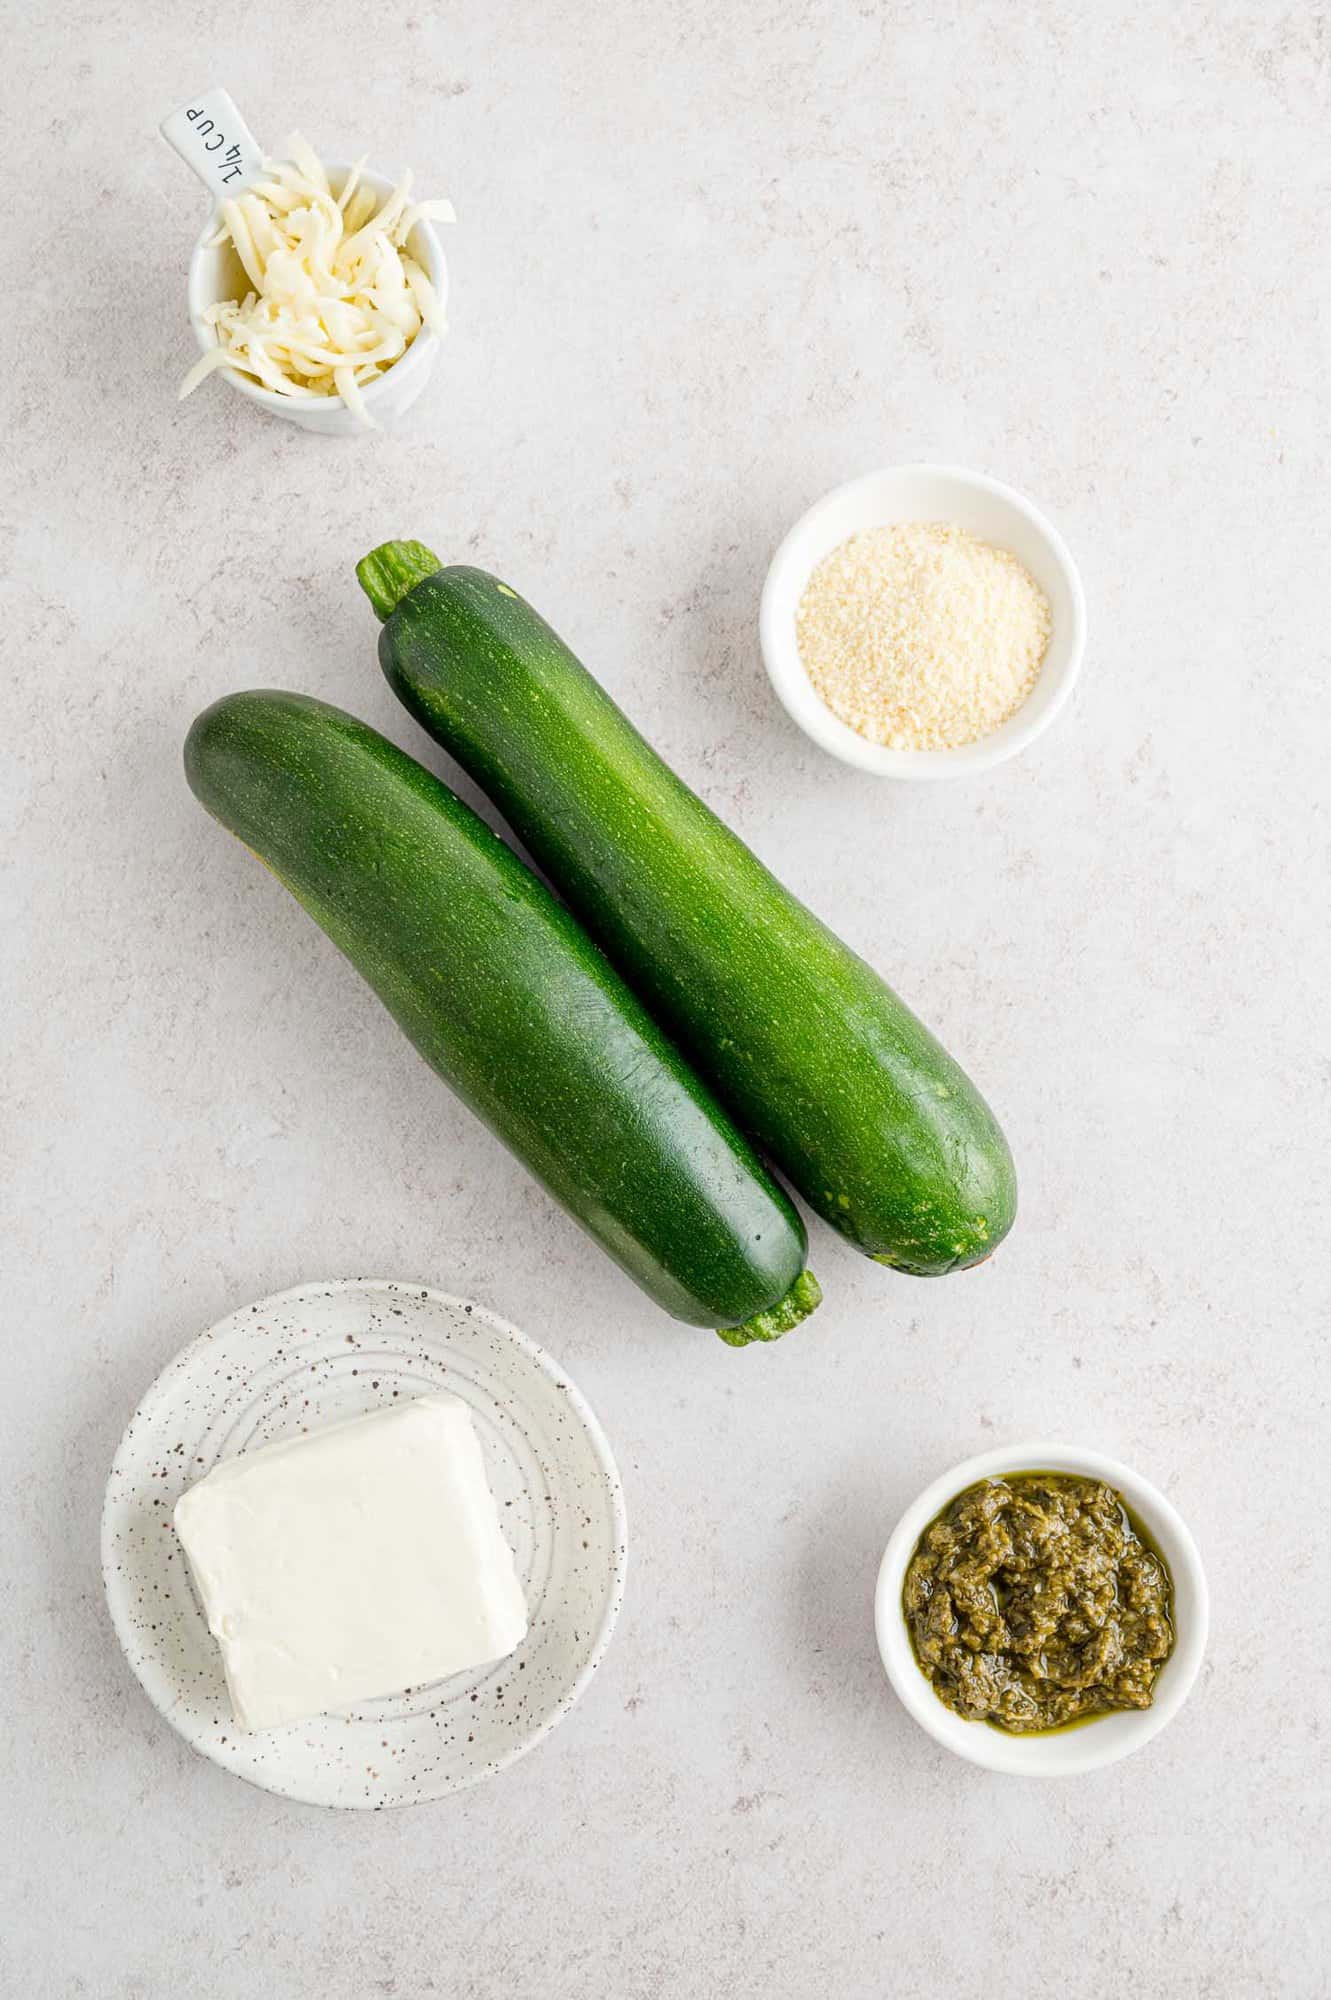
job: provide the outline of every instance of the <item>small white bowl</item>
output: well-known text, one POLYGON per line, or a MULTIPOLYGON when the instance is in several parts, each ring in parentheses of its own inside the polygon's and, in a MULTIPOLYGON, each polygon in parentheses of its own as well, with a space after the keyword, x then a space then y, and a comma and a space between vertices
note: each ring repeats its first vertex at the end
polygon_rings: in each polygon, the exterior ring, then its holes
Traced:
MULTIPOLYGON (((201 352, 210 352, 217 344, 214 328, 203 318, 207 309, 220 301, 241 298, 252 288, 230 244, 210 247, 218 219, 215 213, 195 246, 189 269, 188 302, 190 317, 201 352)), ((362 391, 376 424, 387 429, 400 419, 421 394, 438 358, 440 341, 430 328, 423 326, 403 356, 362 391)), ((366 428, 339 398, 289 398, 263 388, 234 369, 224 368, 217 371, 230 387, 267 412, 308 431, 338 437, 366 434, 366 428)), ((429 222, 418 222, 407 238, 407 248, 426 273, 443 309, 447 299, 447 267, 439 237, 429 222)), ((397 181, 364 169, 360 180, 383 198, 392 193, 397 181)), ((329 163, 326 168, 334 193, 340 192, 351 169, 347 163, 329 163)))
POLYGON ((1037 1442, 985 1453, 960 1464, 934 1481, 903 1515, 890 1538, 880 1566, 875 1597, 875 1623, 879 1649, 888 1678, 907 1711, 934 1739, 970 1762, 1007 1774, 1040 1777, 1073 1775, 1111 1764, 1139 1749, 1173 1719, 1190 1692, 1204 1654, 1208 1628, 1208 1592, 1202 1564, 1192 1536, 1173 1506, 1157 1489, 1126 1466, 1102 1455, 1063 1445, 1037 1442), (1116 1489, 1142 1523, 1167 1564, 1173 1582, 1174 1649, 1160 1670, 1149 1709, 1115 1712, 1067 1730, 1040 1735, 1019 1736, 958 1716, 941 1702, 916 1661, 902 1606, 905 1573, 923 1530, 961 1492, 981 1480, 1034 1469, 1101 1479, 1116 1489))
POLYGON ((786 711, 815 743, 848 764, 881 775, 915 780, 953 777, 989 769, 1023 749, 1047 727, 1066 701, 1081 666, 1085 636, 1085 604, 1080 578, 1063 540, 1043 514, 1017 491, 981 474, 954 467, 922 464, 891 467, 868 474, 835 490, 813 506, 786 535, 770 565, 760 603, 760 640, 766 671, 786 711), (812 571, 825 556, 856 532, 900 523, 948 521, 984 541, 1009 550, 1025 565, 1050 600, 1053 630, 1037 683, 1021 709, 995 732, 961 748, 929 751, 894 750, 869 741, 838 718, 814 689, 799 654, 796 612, 812 571))

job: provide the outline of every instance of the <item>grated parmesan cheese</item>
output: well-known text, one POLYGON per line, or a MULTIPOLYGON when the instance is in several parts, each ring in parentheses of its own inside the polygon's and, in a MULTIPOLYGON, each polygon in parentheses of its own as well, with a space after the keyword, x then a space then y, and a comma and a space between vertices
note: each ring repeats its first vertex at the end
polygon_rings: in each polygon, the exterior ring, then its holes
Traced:
POLYGON ((218 345, 204 354, 186 376, 179 393, 183 400, 213 371, 225 368, 247 375, 268 391, 297 398, 339 397, 369 428, 374 425, 361 390, 401 358, 424 324, 441 337, 447 329, 442 310, 425 272, 404 246, 418 220, 453 221, 453 206, 444 200, 410 204, 410 173, 383 202, 361 179, 365 160, 354 165, 339 195, 333 196, 325 169, 308 144, 297 136, 289 141, 289 162, 268 163, 271 176, 221 204, 221 219, 211 247, 230 242, 252 288, 243 299, 218 302, 204 315, 216 331, 218 345))
POLYGON ((1053 625, 1048 600, 1018 558, 948 523, 902 523, 858 533, 833 550, 813 571, 797 609, 797 637, 801 659, 816 691, 838 717, 870 741, 902 751, 961 747, 993 732, 1017 712, 1035 686, 1053 625))

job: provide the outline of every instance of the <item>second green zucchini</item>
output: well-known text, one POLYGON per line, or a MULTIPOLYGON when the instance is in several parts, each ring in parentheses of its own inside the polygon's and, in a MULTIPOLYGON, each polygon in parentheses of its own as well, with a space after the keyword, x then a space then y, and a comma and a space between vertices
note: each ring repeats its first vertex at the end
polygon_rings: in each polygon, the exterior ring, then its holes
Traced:
POLYGON ((880 977, 813 916, 667 767, 558 636, 512 588, 477 568, 446 567, 419 544, 394 542, 365 557, 357 572, 381 619, 380 660, 391 685, 413 714, 493 799, 542 869, 736 1117, 814 1209, 870 1257, 917 1275, 938 1274, 984 1260, 1005 1235, 1015 1215, 1016 1187, 1010 1152, 993 1115, 962 1069, 880 977))

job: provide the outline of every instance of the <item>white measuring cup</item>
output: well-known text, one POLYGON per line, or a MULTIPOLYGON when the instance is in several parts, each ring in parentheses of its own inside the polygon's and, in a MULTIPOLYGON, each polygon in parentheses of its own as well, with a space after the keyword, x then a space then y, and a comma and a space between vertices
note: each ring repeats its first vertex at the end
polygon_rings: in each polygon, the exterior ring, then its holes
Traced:
MULTIPOLYGON (((161 123, 161 134, 209 190, 215 207, 191 254, 188 279, 188 310, 200 351, 207 352, 217 345, 216 331, 204 315, 217 302, 241 298, 252 288, 229 241, 215 247, 210 240, 217 232, 217 206, 263 176, 266 158, 226 91, 214 88, 193 98, 161 123)), ((423 325, 403 355, 361 391, 375 426, 391 428, 418 399, 438 359, 440 341, 431 328, 423 325)), ((335 437, 365 435, 367 427, 338 397, 309 400, 279 395, 233 368, 217 370, 231 388, 268 413, 305 430, 335 437)), ((441 243, 430 223, 418 220, 407 239, 407 247, 428 278, 442 309, 447 299, 447 267, 441 243)), ((382 199, 392 193, 397 181, 364 168, 360 180, 382 199)), ((351 169, 349 163, 325 162, 331 188, 338 195, 351 169)))

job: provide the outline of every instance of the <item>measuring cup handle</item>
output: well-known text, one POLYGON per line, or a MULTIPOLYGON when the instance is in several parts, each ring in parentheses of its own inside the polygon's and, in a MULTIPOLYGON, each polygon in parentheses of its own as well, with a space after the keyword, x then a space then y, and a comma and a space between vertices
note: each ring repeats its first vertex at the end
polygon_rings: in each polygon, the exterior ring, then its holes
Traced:
POLYGON ((264 172, 264 155, 226 91, 215 88, 193 98, 163 121, 159 131, 208 188, 215 202, 239 192, 264 172))

